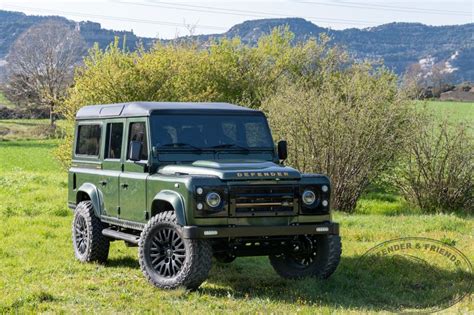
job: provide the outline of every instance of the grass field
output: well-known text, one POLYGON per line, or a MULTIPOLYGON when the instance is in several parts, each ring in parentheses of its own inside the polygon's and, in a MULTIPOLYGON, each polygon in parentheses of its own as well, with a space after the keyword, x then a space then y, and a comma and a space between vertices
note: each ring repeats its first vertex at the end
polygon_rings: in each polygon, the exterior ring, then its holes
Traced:
MULTIPOLYGON (((366 196, 363 214, 350 215, 335 213, 335 220, 341 223, 341 233, 343 241, 343 256, 339 268, 329 280, 284 281, 276 275, 265 258, 239 258, 230 265, 215 264, 207 281, 195 292, 157 290, 147 283, 139 270, 136 248, 128 248, 121 242, 112 243, 110 260, 106 265, 82 264, 75 260, 71 244, 70 229, 72 215, 66 206, 66 174, 52 156, 51 150, 57 145, 58 140, 14 140, 0 141, 0 250, 0 313, 52 312, 101 313, 177 312, 184 313, 282 313, 323 314, 397 311, 396 306, 408 302, 390 293, 401 289, 399 281, 401 275, 392 270, 384 270, 384 286, 371 288, 374 275, 357 270, 357 263, 362 254, 380 242, 398 237, 421 236, 437 239, 454 245, 474 262, 474 221, 472 217, 460 217, 453 215, 420 215, 413 211, 396 196, 374 194, 366 196), (368 285, 369 292, 359 290, 361 285, 368 285)), ((448 309, 447 313, 474 313, 474 293, 470 292, 461 302, 448 309)), ((14 128, 22 128, 20 124, 42 124, 46 122, 0 121, 0 126, 9 124, 14 128)), ((423 289, 415 286, 414 293, 420 292, 418 299, 429 299, 433 297, 422 295, 423 289)), ((462 281, 473 281, 472 275, 467 275, 462 281)))
POLYGON ((470 122, 471 124, 474 120, 474 103, 464 102, 433 101, 425 102, 420 102, 420 106, 426 104, 427 108, 435 114, 435 116, 442 118, 443 117, 447 117, 451 120, 461 122, 470 122))

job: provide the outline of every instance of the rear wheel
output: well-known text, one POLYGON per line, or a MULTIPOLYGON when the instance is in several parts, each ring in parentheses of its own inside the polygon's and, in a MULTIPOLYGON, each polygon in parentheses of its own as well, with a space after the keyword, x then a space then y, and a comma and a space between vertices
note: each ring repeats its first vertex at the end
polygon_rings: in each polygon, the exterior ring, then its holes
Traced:
POLYGON ((299 245, 295 245, 292 251, 278 255, 273 255, 269 257, 271 264, 276 272, 282 277, 292 279, 298 279, 308 277, 315 277, 323 279, 328 278, 336 269, 339 263, 342 250, 340 235, 316 235, 314 236, 302 236, 299 240, 299 245))
POLYGON ((180 287, 184 287, 187 289, 197 289, 207 277, 211 267, 212 259, 212 248, 208 241, 204 240, 198 240, 184 239, 182 236, 182 229, 177 223, 176 217, 174 211, 167 211, 154 216, 145 227, 140 237, 139 246, 139 260, 142 272, 151 284, 157 287, 165 289, 172 289, 180 287))
POLYGON ((72 228, 72 238, 75 255, 78 260, 82 262, 90 262, 94 261, 102 263, 106 262, 108 257, 110 244, 109 239, 102 235, 102 230, 106 227, 95 215, 93 206, 91 201, 83 201, 78 204, 75 210, 72 228))

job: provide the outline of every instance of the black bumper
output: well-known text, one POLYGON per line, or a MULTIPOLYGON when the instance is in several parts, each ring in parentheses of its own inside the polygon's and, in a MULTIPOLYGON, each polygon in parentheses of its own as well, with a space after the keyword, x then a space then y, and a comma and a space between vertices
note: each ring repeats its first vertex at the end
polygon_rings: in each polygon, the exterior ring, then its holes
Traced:
POLYGON ((215 226, 197 227, 199 226, 183 226, 183 237, 189 239, 225 238, 250 237, 277 236, 307 235, 324 234, 339 235, 339 224, 334 222, 325 222, 327 223, 311 224, 305 224, 285 226, 233 226, 229 227, 215 226))

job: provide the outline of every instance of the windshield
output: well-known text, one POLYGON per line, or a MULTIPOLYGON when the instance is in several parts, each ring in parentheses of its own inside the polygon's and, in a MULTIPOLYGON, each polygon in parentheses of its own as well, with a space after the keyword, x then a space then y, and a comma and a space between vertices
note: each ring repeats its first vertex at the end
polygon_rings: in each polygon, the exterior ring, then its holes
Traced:
POLYGON ((263 115, 237 115, 221 114, 201 115, 179 114, 160 114, 151 116, 151 126, 152 144, 158 148, 200 149, 231 149, 242 150, 273 149, 273 143, 266 119, 263 115))

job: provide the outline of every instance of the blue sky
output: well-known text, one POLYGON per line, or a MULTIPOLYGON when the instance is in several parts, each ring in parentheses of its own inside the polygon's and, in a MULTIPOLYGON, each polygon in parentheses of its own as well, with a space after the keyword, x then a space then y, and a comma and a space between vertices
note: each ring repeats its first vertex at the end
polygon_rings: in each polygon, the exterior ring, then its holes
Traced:
POLYGON ((318 25, 335 29, 342 29, 354 27, 361 28, 392 22, 419 22, 430 25, 441 25, 473 23, 474 0, 433 0, 366 1, 354 0, 279 0, 275 1, 263 0, 250 1, 182 0, 98 0, 94 1, 66 0, 0 0, 0 9, 18 11, 38 15, 61 15, 77 21, 88 20, 99 22, 105 28, 120 30, 133 30, 137 35, 150 37, 169 38, 189 34, 189 30, 193 29, 193 34, 222 33, 235 24, 252 19, 287 17, 303 17, 318 25))

